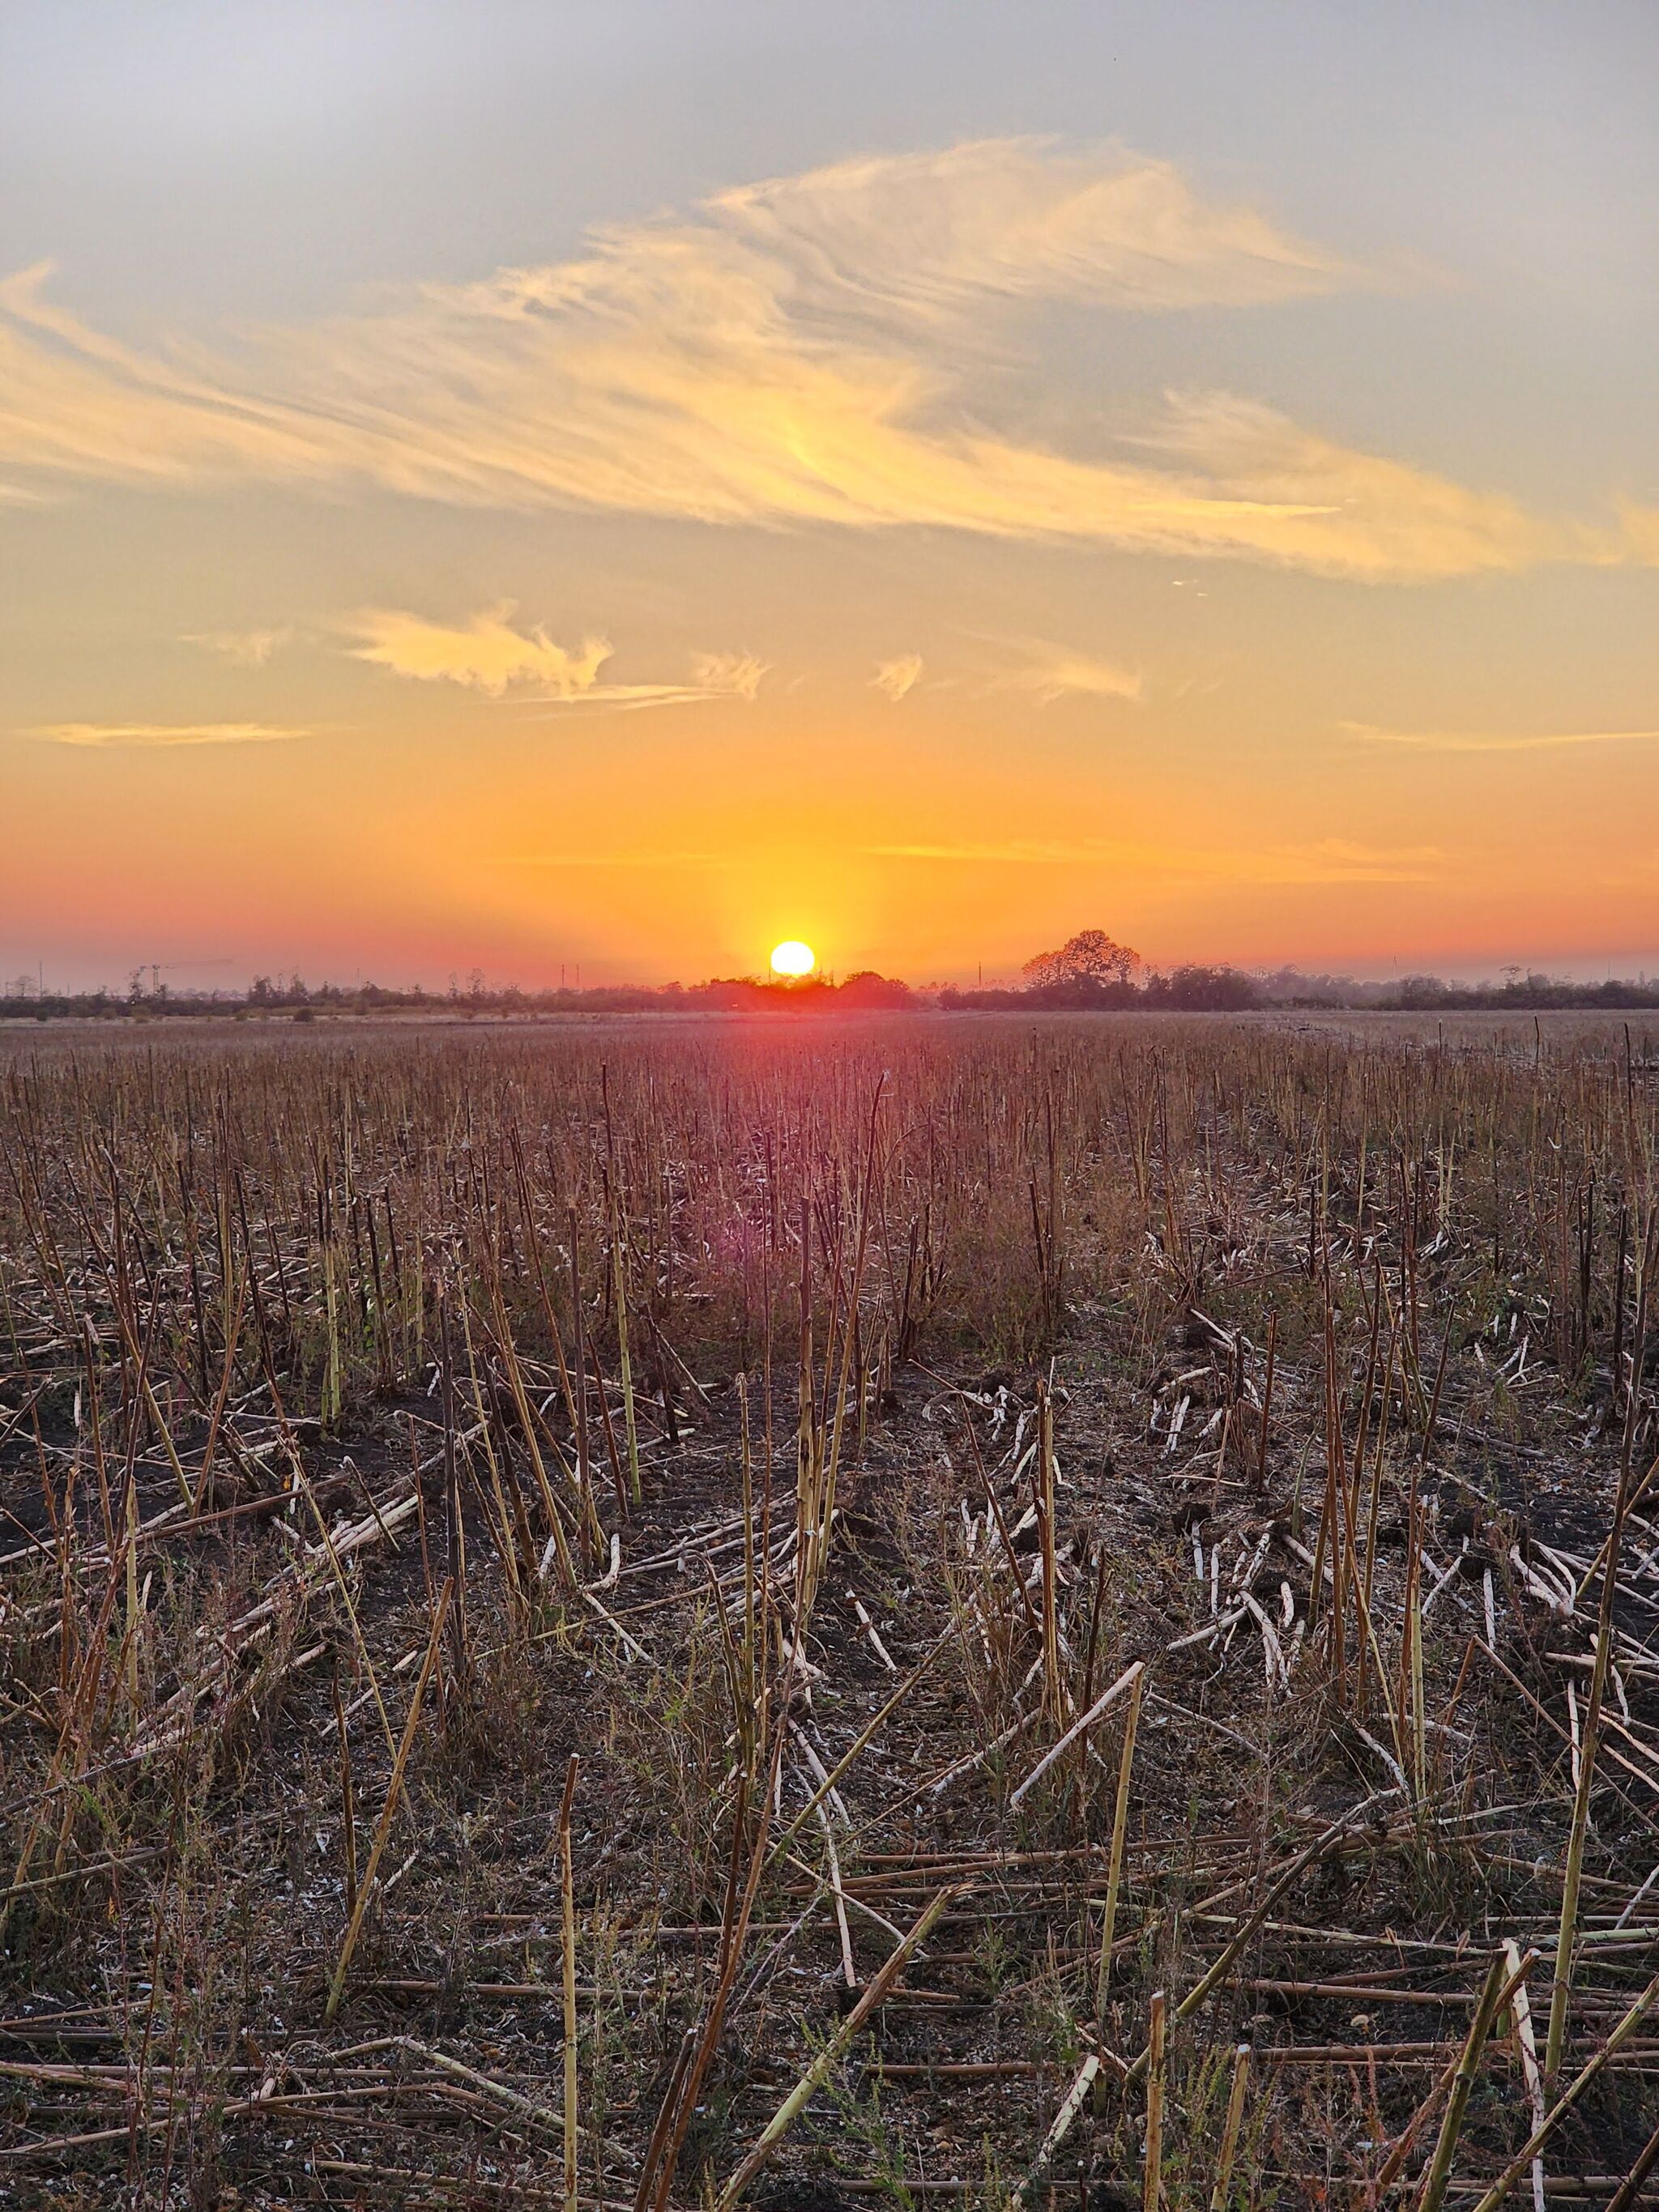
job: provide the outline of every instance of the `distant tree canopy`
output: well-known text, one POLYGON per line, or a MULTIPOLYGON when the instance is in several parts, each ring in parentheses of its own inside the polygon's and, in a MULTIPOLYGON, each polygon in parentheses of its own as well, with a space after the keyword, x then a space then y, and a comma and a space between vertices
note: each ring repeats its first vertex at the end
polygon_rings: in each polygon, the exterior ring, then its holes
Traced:
POLYGON ((935 1008, 944 1012, 1235 1012, 1258 1007, 1336 1006, 1442 1014, 1462 1011, 1529 1012, 1561 1008, 1659 1011, 1659 981, 1643 976, 1589 983, 1509 966, 1500 983, 1449 981, 1424 973, 1387 982, 1283 968, 1269 975, 1250 975, 1226 963, 1149 969, 1138 952, 1098 928, 1088 928, 1024 963, 1020 982, 966 989, 945 983, 917 987, 871 970, 857 970, 838 983, 829 975, 714 977, 700 982, 526 989, 514 983, 489 985, 481 969, 451 975, 447 994, 412 986, 307 984, 297 973, 258 975, 245 991, 177 991, 159 981, 159 971, 136 970, 125 994, 106 990, 46 994, 37 977, 0 982, 0 1020, 167 1018, 219 1015, 312 1022, 352 1015, 434 1014, 467 1020, 568 1015, 726 1012, 830 1015, 935 1008))
POLYGON ((1118 943, 1100 928, 1090 928, 1077 933, 1057 951, 1042 952, 1026 963, 1022 971, 1030 988, 1046 990, 1081 985, 1123 986, 1144 966, 1138 951, 1118 943))
POLYGON ((848 976, 840 985, 837 995, 842 1005, 856 1007, 895 1008, 908 1007, 915 1003, 915 994, 911 987, 902 980, 887 978, 874 971, 858 971, 848 976))
POLYGON ((1139 953, 1097 927, 1079 932, 1057 951, 1042 953, 1024 964, 1022 988, 940 988, 936 1002, 945 1011, 1064 1011, 1163 1010, 1178 1012, 1236 1012, 1273 1002, 1257 979, 1230 965, 1184 964, 1169 971, 1147 969, 1139 953))
POLYGON ((1145 994, 1146 1004, 1180 1011, 1243 1011, 1263 1002, 1261 988, 1253 977, 1230 966, 1182 965, 1167 975, 1155 974, 1148 979, 1145 994))
POLYGON ((1160 1009, 1182 1012, 1241 1011, 1267 1002, 1258 980, 1229 965, 1185 964, 1168 972, 1147 969, 1139 954, 1097 927, 1078 932, 1056 951, 1043 952, 1024 964, 1022 988, 958 990, 947 986, 939 993, 938 1002, 945 1010, 1048 1010, 1072 1012, 1160 1009))

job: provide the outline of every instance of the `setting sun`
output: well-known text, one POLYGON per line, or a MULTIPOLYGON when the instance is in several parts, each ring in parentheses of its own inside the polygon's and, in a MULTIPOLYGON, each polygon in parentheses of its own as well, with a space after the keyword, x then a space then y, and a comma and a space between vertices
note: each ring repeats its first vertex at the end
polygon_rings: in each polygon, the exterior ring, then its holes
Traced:
POLYGON ((816 957, 811 947, 800 940, 786 940, 775 946, 770 956, 770 968, 775 974, 787 977, 804 977, 811 974, 816 966, 816 957))

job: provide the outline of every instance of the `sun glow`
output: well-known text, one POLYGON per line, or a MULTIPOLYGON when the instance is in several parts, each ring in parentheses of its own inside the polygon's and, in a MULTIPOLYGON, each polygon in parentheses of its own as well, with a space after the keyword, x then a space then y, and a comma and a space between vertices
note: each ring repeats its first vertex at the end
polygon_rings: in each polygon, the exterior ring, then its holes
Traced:
POLYGON ((775 946, 770 956, 770 968, 775 974, 783 977, 798 978, 811 975, 816 966, 816 957, 811 946, 799 940, 786 940, 775 946))

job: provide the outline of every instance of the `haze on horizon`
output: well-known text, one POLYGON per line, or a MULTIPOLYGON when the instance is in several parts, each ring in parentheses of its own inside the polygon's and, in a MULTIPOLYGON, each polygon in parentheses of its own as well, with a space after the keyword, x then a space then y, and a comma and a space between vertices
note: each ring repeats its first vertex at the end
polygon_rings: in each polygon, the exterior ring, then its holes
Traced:
POLYGON ((1100 7, 626 1, 602 10, 414 0, 161 0, 148 9, 19 0, 0 31, 0 967, 77 986, 177 959, 179 984, 279 968, 394 982, 473 968, 538 986, 578 962, 593 982, 756 971, 780 939, 806 939, 828 968, 946 979, 1003 972, 1090 922, 1160 960, 1479 973, 1510 961, 1572 971, 1659 965, 1659 16, 1641 4, 1100 7))

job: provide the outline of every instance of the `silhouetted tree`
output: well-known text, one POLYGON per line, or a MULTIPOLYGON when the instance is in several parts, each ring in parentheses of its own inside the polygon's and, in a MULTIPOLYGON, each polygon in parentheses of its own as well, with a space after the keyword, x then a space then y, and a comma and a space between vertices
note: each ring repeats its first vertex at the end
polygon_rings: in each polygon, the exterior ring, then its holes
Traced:
POLYGON ((1208 966, 1193 963, 1178 967, 1168 975, 1154 975, 1149 979, 1145 994, 1148 1005, 1179 1011, 1242 1011, 1261 1004, 1261 989, 1253 977, 1229 966, 1208 966))
POLYGON ((840 1004, 851 1007, 896 1009, 913 1006, 915 995, 910 986, 901 980, 887 978, 874 971, 858 971, 845 979, 836 994, 840 1004))
POLYGON ((1412 1008, 1432 1006, 1443 1003, 1448 995, 1446 984, 1437 976, 1425 974, 1413 974, 1401 979, 1396 994, 1397 1002, 1403 1006, 1412 1008))
POLYGON ((1143 964, 1139 953, 1118 943, 1097 927, 1078 932, 1058 951, 1042 953, 1025 963, 1023 972, 1030 988, 1047 990, 1083 984, 1124 986, 1143 964))

